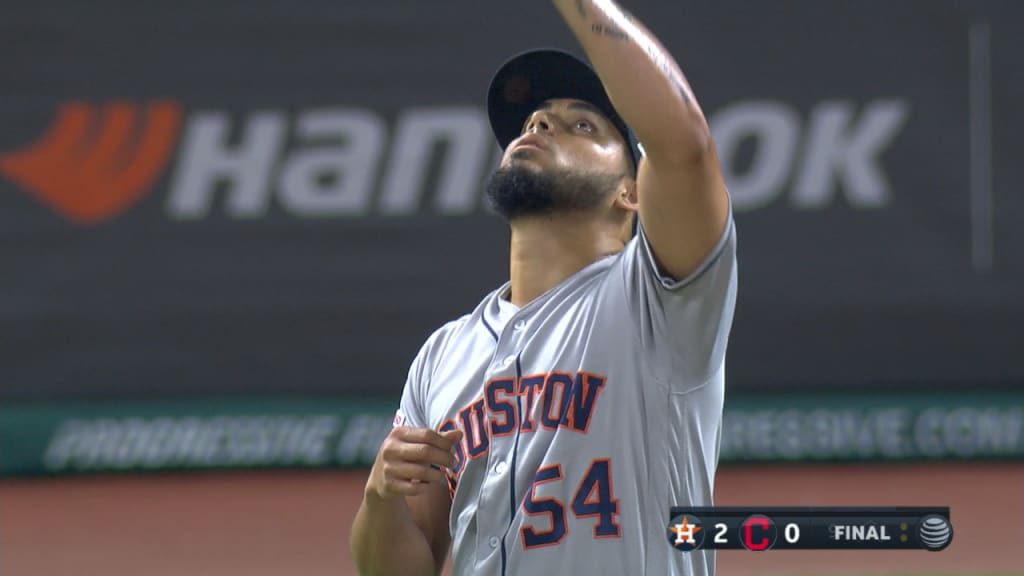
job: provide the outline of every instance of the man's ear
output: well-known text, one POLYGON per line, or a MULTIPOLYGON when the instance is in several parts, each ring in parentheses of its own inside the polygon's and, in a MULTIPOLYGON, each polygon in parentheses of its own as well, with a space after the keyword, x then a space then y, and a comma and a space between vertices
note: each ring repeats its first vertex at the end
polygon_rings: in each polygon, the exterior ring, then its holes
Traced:
POLYGON ((627 212, 635 212, 638 208, 638 201, 636 179, 630 176, 625 176, 621 181, 616 193, 615 206, 627 212))

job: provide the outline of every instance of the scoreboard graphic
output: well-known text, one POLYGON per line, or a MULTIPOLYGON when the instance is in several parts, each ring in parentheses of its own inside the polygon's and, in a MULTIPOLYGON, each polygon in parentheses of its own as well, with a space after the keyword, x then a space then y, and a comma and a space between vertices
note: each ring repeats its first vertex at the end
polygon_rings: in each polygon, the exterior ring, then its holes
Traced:
POLYGON ((793 507, 752 508, 748 507, 672 507, 668 526, 668 541, 675 549, 686 552, 702 549, 763 551, 774 550, 872 549, 887 550, 920 550, 941 551, 952 542, 953 531, 948 507, 833 507, 827 508, 793 507))

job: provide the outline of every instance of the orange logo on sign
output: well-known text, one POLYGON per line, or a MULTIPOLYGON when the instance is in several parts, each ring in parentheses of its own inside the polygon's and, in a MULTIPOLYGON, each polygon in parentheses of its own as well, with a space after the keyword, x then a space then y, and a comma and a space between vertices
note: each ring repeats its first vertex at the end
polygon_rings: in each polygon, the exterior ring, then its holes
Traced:
POLYGON ((682 523, 674 526, 669 530, 676 535, 676 544, 683 543, 694 544, 695 542, 694 536, 703 528, 698 525, 690 525, 686 517, 684 517, 682 523))
POLYGON ((96 106, 78 102, 64 104, 45 134, 27 148, 0 155, 0 171, 59 213, 74 221, 85 224, 97 223, 118 215, 144 196, 165 167, 176 142, 182 116, 181 107, 174 101, 155 101, 143 107, 127 102, 113 102, 98 110, 96 106))

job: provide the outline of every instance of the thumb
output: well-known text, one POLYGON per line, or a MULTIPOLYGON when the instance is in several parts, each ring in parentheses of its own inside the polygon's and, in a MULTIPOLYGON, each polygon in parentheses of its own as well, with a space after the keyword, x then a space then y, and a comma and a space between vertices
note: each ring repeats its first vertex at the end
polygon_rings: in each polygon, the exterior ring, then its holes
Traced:
POLYGON ((456 429, 449 430, 441 433, 442 436, 448 440, 454 443, 460 442, 464 434, 463 434, 462 430, 456 428, 456 429))

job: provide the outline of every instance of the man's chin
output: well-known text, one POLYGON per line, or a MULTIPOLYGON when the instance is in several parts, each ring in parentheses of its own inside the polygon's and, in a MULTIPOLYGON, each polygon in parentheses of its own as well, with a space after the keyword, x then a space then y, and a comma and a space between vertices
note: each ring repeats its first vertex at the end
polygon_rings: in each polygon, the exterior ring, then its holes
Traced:
POLYGON ((554 204, 554 199, 552 195, 554 180, 541 165, 530 160, 517 160, 510 157, 491 177, 487 186, 487 193, 496 212, 510 221, 521 216, 541 214, 550 211, 554 204))

